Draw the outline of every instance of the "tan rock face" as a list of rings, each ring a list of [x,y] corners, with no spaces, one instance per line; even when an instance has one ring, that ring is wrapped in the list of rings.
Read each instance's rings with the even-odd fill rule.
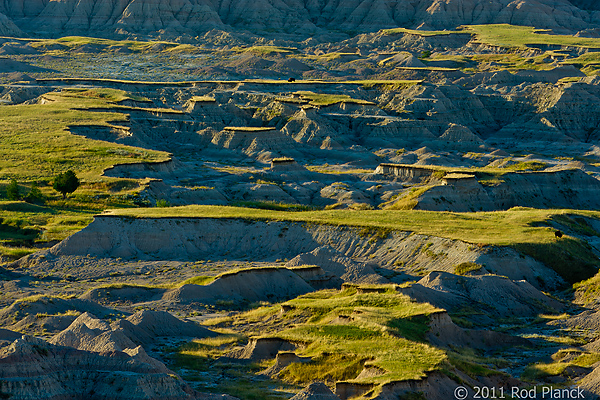
[[[255,31],[280,31],[308,35],[330,29],[341,30],[376,31],[380,29],[400,26],[428,29],[451,29],[464,24],[508,23],[575,32],[590,28],[591,12],[596,7],[582,0],[576,2],[583,10],[566,1],[560,0],[492,0],[484,3],[474,0],[420,0],[415,2],[370,0],[333,0],[305,2],[297,0],[287,0],[275,2],[243,0],[234,2],[227,0],[211,1],[199,0],[96,0],[26,1],[21,0],[0,6],[0,12],[9,18],[0,17],[0,31],[14,33],[21,29],[52,34],[62,32],[147,33],[194,34],[228,26]]]

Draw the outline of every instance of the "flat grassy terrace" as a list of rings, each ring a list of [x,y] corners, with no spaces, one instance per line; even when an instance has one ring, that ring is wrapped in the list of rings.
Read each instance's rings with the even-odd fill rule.
[[[350,103],[362,105],[374,105],[375,103],[369,101],[358,99],[352,99],[349,95],[345,95],[327,94],[315,93],[308,91],[301,91],[295,93],[301,96],[302,99],[309,101],[309,105],[320,106],[327,106],[336,104],[341,103]]]
[[[458,213],[411,210],[368,210],[364,211],[342,210],[332,210],[291,212],[223,206],[199,205],[181,207],[107,210],[103,215],[126,216],[140,218],[171,218],[175,217],[202,218],[237,218],[259,220],[270,220],[304,222],[345,226],[378,227],[461,240],[472,243],[482,243],[496,245],[509,245],[517,243],[551,243],[555,241],[553,231],[547,226],[539,226],[549,222],[553,216],[568,214],[579,214],[600,219],[600,212],[565,210],[543,210],[517,207],[507,211],[490,212]]]
[[[457,31],[449,31],[445,30],[441,31],[432,31],[418,30],[402,28],[395,28],[391,29],[385,29],[380,32],[386,35],[407,34],[411,34],[425,37],[434,36],[456,34],[464,33],[465,32]]]
[[[458,240],[479,245],[509,246],[542,262],[552,268],[568,282],[573,283],[592,277],[600,267],[600,263],[588,243],[578,238],[566,235],[559,239],[554,236],[555,226],[596,235],[595,230],[587,231],[585,218],[600,219],[600,212],[576,210],[545,210],[517,207],[507,211],[464,213],[438,212],[414,210],[330,210],[291,212],[222,206],[194,206],[165,208],[125,209],[107,211],[102,215],[141,218],[237,218],[253,220],[273,220],[341,226],[369,227],[385,231],[397,230]]]
[[[42,49],[54,47],[58,45],[64,46],[65,51],[69,51],[80,46],[91,45],[110,50],[115,47],[125,47],[132,51],[142,52],[145,51],[152,51],[154,46],[158,45],[164,47],[167,51],[181,46],[177,43],[162,41],[146,41],[124,40],[114,40],[90,37],[74,36],[69,36],[56,39],[23,39],[31,42],[32,47]]]
[[[538,29],[533,27],[519,26],[504,24],[491,24],[487,25],[468,25],[462,27],[463,32],[472,32],[476,37],[479,42],[496,46],[520,48],[526,48],[532,45],[547,45],[566,46],[586,48],[600,48],[600,39],[594,38],[585,38],[568,35],[554,35],[544,34],[545,30]]]
[[[35,251],[32,243],[62,240],[90,223],[94,214],[108,207],[131,206],[128,196],[132,196],[144,185],[143,181],[102,177],[103,170],[116,164],[165,161],[170,157],[168,153],[149,150],[102,141],[94,140],[71,134],[68,127],[85,125],[110,127],[127,125],[127,112],[137,108],[119,106],[119,102],[126,100],[147,101],[144,97],[134,96],[124,91],[111,89],[66,89],[61,92],[45,93],[42,104],[1,106],[0,111],[0,198],[6,198],[6,188],[10,179],[16,179],[21,196],[26,195],[35,182],[45,197],[45,206],[17,202],[0,201],[0,255],[16,258]],[[52,187],[52,181],[57,174],[73,169],[82,182],[76,192],[64,200]],[[99,111],[106,108],[106,112],[88,111],[92,108]]]
[[[119,90],[109,89],[92,89],[88,90],[66,90],[60,93],[54,92],[44,95],[44,104],[4,106],[0,108],[0,180],[13,178],[19,181],[47,180],[72,168],[80,177],[98,179],[105,169],[115,164],[126,163],[166,161],[170,157],[167,153],[149,150],[89,139],[71,134],[68,130],[70,126],[92,125],[97,126],[109,126],[127,123],[127,114],[117,112],[93,112],[86,109],[114,108],[120,100],[145,100]]]

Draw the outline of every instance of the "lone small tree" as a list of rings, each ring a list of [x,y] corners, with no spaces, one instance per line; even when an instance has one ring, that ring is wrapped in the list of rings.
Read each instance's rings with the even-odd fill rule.
[[[66,172],[59,174],[55,179],[53,183],[53,188],[58,192],[62,193],[64,200],[67,194],[74,192],[79,186],[80,184],[79,180],[73,171],[70,170]]]
[[[15,179],[12,179],[6,189],[7,193],[7,198],[10,200],[20,200],[20,196],[21,197],[18,184]]]

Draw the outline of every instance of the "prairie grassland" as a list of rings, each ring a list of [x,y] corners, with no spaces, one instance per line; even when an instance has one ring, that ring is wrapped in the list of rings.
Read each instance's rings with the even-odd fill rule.
[[[84,138],[69,133],[68,126],[85,125],[107,126],[127,122],[126,114],[114,112],[106,112],[86,111],[87,108],[107,108],[125,99],[137,99],[122,91],[109,89],[69,90],[62,93],[51,93],[44,95],[45,104],[4,106],[0,108],[0,179],[14,178],[20,181],[47,180],[70,169],[85,179],[99,179],[104,169],[118,163],[126,163],[164,161],[168,159],[168,153],[147,150]]]
[[[133,96],[123,91],[108,89],[71,89],[44,95],[44,104],[0,106],[0,193],[5,192],[8,179],[18,180],[21,195],[27,194],[33,181],[37,183],[45,198],[45,206],[9,201],[0,202],[0,254],[15,258],[35,251],[32,242],[60,240],[81,229],[91,222],[93,214],[112,204],[120,206],[119,196],[134,193],[144,183],[126,179],[106,178],[101,176],[105,168],[121,163],[154,162],[167,160],[170,156],[166,153],[89,139],[71,134],[68,127],[80,125],[110,126],[127,123],[127,115],[108,109],[117,107],[119,102],[125,100],[146,101],[143,97]],[[71,169],[83,180],[80,188],[65,200],[51,188],[51,182],[56,175]],[[89,111],[89,108],[101,109],[107,108],[107,112]],[[103,194],[102,199],[95,197],[99,194]]]
[[[253,46],[245,48],[240,47],[236,47],[232,48],[232,51],[243,52],[248,52],[262,56],[268,56],[273,54],[278,55],[287,55],[299,52],[296,48],[290,47],[270,46],[264,45],[266,46]]]
[[[297,346],[296,355],[311,359],[292,363],[276,374],[271,385],[296,385],[302,387],[315,380],[331,384],[342,381],[374,385],[369,395],[352,397],[357,400],[371,398],[387,383],[422,378],[432,371],[449,371],[457,369],[473,377],[497,374],[490,366],[505,367],[509,362],[500,358],[484,357],[468,347],[452,350],[436,348],[428,344],[426,337],[432,313],[442,311],[429,304],[413,302],[409,297],[397,292],[397,285],[359,285],[346,287],[341,290],[323,290],[306,294],[283,303],[266,305],[247,311],[207,320],[203,323],[222,335],[215,338],[195,340],[178,348],[174,356],[177,366],[198,371],[209,371],[237,364],[223,363],[221,357],[253,338],[278,338],[292,342]],[[237,376],[237,380],[253,379],[246,377],[273,366],[272,360],[244,365],[246,376]],[[364,368],[374,368],[380,373],[358,376]],[[582,362],[588,365],[595,357],[587,357]],[[366,293],[359,289],[379,289]],[[270,392],[264,388],[263,399]],[[254,398],[241,394],[242,399]]]
[[[448,362],[446,353],[427,344],[425,338],[431,314],[440,310],[426,303],[415,303],[407,296],[397,293],[392,285],[381,287],[382,292],[358,293],[356,286],[340,290],[324,290],[307,294],[281,304],[265,306],[215,321],[207,321],[213,329],[219,329],[225,333],[221,337],[196,341],[180,348],[177,357],[187,365],[202,369],[206,369],[234,345],[243,342],[249,332],[264,332],[263,324],[280,327],[260,336],[282,338],[302,345],[296,354],[313,358],[309,363],[293,363],[279,373],[278,378],[289,384],[305,385],[315,380],[333,382],[342,380],[379,385],[392,381],[423,378],[427,372],[443,368]],[[365,365],[380,369],[383,373],[378,376],[356,379]],[[253,325],[255,330],[233,333],[241,327]],[[286,306],[290,311],[280,314],[281,305]]]
[[[123,46],[132,51],[140,51],[140,52],[152,50],[154,45],[161,45],[170,50],[178,48],[181,50],[181,45],[177,43],[162,41],[154,41],[114,40],[90,37],[71,36],[54,39],[31,39],[31,46],[35,48],[44,49],[49,47],[53,47],[57,45],[61,45],[65,47],[65,51],[70,51],[76,47],[86,45],[92,45],[103,46],[110,50],[110,47]]]
[[[576,210],[545,210],[517,207],[507,211],[463,213],[410,210],[370,210],[364,211],[342,210],[328,210],[295,212],[291,213],[274,210],[251,209],[238,207],[200,205],[179,207],[109,210],[104,214],[127,216],[139,218],[185,217],[196,218],[236,218],[256,220],[273,220],[303,222],[343,226],[378,227],[461,240],[472,243],[482,243],[494,245],[510,245],[518,243],[550,243],[555,241],[553,231],[547,225],[552,217],[558,215],[569,214],[600,218],[600,212]]]
[[[425,37],[430,36],[446,35],[464,33],[460,31],[445,31],[447,30],[439,31],[424,31],[411,29],[401,28],[394,28],[392,29],[385,29],[381,31],[384,35],[393,35],[403,33],[407,34],[411,34]]]
[[[472,32],[480,42],[496,46],[520,48],[526,48],[530,45],[548,45],[567,46],[587,48],[600,48],[600,39],[594,38],[584,38],[567,35],[554,35],[544,34],[544,30],[538,29],[533,27],[517,26],[506,24],[490,24],[488,25],[471,25],[463,26],[463,32]]]
[[[345,103],[352,103],[362,105],[374,105],[375,103],[369,101],[358,99],[354,99],[347,95],[324,94],[320,93],[315,93],[308,91],[300,91],[295,93],[299,95],[304,99],[308,101],[310,105],[321,106],[326,106],[344,102]]]

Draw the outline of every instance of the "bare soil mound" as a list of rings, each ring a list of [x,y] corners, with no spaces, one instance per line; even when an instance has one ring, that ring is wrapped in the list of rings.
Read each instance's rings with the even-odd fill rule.
[[[305,72],[314,69],[302,62],[294,58],[287,58],[283,60],[277,60],[275,64],[270,68],[273,70],[289,74],[296,76],[301,76]]]
[[[497,332],[485,330],[480,330],[464,329],[457,326],[446,312],[439,312],[431,316],[430,329],[427,334],[427,338],[430,343],[436,346],[451,347],[468,347],[478,349],[487,350],[500,347],[523,346],[527,346],[532,344],[527,340],[519,337]]]
[[[322,289],[340,289],[344,281],[335,275],[322,269],[320,266],[307,265],[305,266],[300,266],[289,268],[290,269],[299,276],[312,287],[317,290]]]
[[[343,256],[339,253],[329,246],[322,246],[310,252],[300,254],[289,261],[285,267],[294,267],[310,265],[315,265],[320,267],[325,271],[331,273],[340,278],[345,282],[358,283],[387,283],[386,279],[376,273],[372,267],[367,264],[359,263],[348,257]]]
[[[586,310],[581,313],[564,320],[551,321],[549,324],[559,326],[565,328],[587,330],[596,331],[600,330],[600,311]]]
[[[312,383],[289,400],[339,400],[340,398],[331,391],[323,382],[318,382]]]
[[[296,349],[295,345],[285,340],[276,338],[259,338],[255,339],[251,339],[249,343],[245,347],[238,350],[234,350],[225,357],[243,360],[258,361],[275,358],[280,351],[292,351]]]
[[[101,353],[118,351],[122,351],[135,348],[137,346],[121,331],[113,331],[108,323],[99,319],[88,313],[84,313],[77,318],[68,328],[54,336],[49,342],[56,345],[72,347],[81,350]]]
[[[168,337],[189,337],[202,338],[216,335],[215,333],[191,321],[182,321],[168,313],[163,311],[152,311],[144,310],[136,313],[125,319],[130,322],[135,326],[146,332],[153,337],[157,336]]]
[[[114,310],[102,306],[91,301],[78,299],[65,299],[48,296],[39,296],[16,301],[0,311],[0,326],[22,331],[45,330],[51,333],[63,330],[73,322],[79,314],[87,312],[103,317],[110,314],[115,314]]]
[[[411,67],[424,68],[425,64],[411,54],[409,53],[399,53],[384,61],[387,64],[393,64],[397,67]]]
[[[474,276],[461,276],[443,272],[432,272],[410,287],[399,290],[420,302],[427,302],[450,311],[457,311],[466,307],[475,307],[487,315],[498,317],[527,316],[536,315],[542,312],[557,312],[565,308],[562,304],[544,294],[526,281],[513,281],[505,277],[492,275]],[[493,320],[474,314],[473,318],[485,318],[488,323]]]
[[[9,42],[3,44],[0,48],[0,55],[26,55],[39,54],[39,51],[28,44],[27,45],[15,42]]]
[[[313,287],[292,271],[284,268],[260,268],[239,271],[222,275],[214,281],[207,285],[201,285],[187,284],[169,291],[163,296],[163,300],[182,302],[208,302],[213,303],[217,300],[240,302],[272,301],[292,298],[315,290]]]
[[[18,86],[16,87],[8,87],[3,90],[0,88],[0,99],[7,104],[19,104],[24,103],[28,104],[35,101],[42,95],[51,90],[51,88]],[[32,80],[32,78],[20,72],[15,72],[8,74],[8,78],[15,81],[25,81]]]
[[[160,296],[167,290],[165,289],[137,286],[129,286],[125,285],[121,287],[102,287],[93,289],[83,294],[80,298],[86,300],[97,302],[106,301],[128,303],[137,303],[155,300],[160,298]]]
[[[68,398],[78,400],[84,400],[92,398],[122,399],[173,400],[194,399],[198,398],[192,389],[176,377],[171,375],[148,363],[139,361],[123,352],[115,352],[102,354],[78,350],[68,347],[56,346],[32,337],[25,336],[0,350],[0,392],[15,398],[46,399]]]
[[[598,396],[600,395],[600,367],[595,367],[592,372],[587,375],[581,380],[578,383],[579,387],[580,387],[586,391],[586,396],[589,396],[591,394]],[[587,398],[595,398],[591,396]]]
[[[21,337],[22,334],[20,333],[5,329],[0,328],[0,348],[11,343],[15,340]]]
[[[8,58],[0,57],[0,73],[15,72],[15,71],[26,72],[37,72],[48,71],[47,69],[36,67],[27,63],[13,60]]]

